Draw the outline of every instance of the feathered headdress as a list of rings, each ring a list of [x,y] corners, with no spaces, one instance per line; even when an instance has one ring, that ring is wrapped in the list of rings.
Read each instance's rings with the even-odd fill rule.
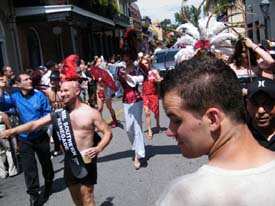
[[[123,46],[122,53],[124,55],[128,55],[131,59],[136,60],[138,56],[137,56],[139,51],[138,50],[138,46],[139,42],[138,37],[138,31],[134,28],[128,28],[125,34],[125,41]]]
[[[208,49],[212,51],[218,50],[228,56],[232,54],[234,50],[231,41],[233,40],[237,40],[237,36],[227,31],[226,26],[223,22],[218,22],[216,19],[216,15],[210,15],[209,17],[207,16],[198,20],[198,27],[195,26],[190,22],[181,25],[175,30],[181,34],[181,36],[174,45],[174,47],[178,47],[183,44],[187,46],[191,46],[195,49],[201,48]]]
[[[77,81],[79,78],[79,76],[77,72],[77,68],[79,60],[79,56],[75,55],[76,54],[72,54],[70,55],[64,59],[62,63],[63,63],[63,68],[62,66],[61,73],[63,74],[62,81]]]

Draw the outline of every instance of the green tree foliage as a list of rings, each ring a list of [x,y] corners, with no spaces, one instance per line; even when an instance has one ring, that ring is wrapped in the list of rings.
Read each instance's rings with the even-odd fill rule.
[[[185,21],[182,11],[182,8],[180,12],[176,12],[174,15],[175,17],[175,21],[179,24],[181,24],[186,23],[186,19]]]
[[[196,26],[197,26],[197,24],[200,12],[199,9],[192,5],[191,7],[187,6],[182,7],[180,11],[180,12],[175,13],[175,19],[178,24],[183,24],[189,21],[190,22]]]
[[[171,24],[171,20],[169,19],[164,19],[164,20],[160,22],[160,26],[163,28],[169,27]]]
[[[170,19],[165,19],[159,23],[160,27],[162,28],[163,32],[164,43],[168,46],[169,46],[173,45],[176,41],[176,37],[177,37],[174,31],[175,31],[175,30],[177,26],[178,25],[172,24]],[[169,34],[170,32],[174,32],[174,36],[173,34],[169,39],[167,36],[168,32]]]
[[[219,14],[226,13],[228,8],[231,6],[234,1],[235,0],[203,0],[200,6],[197,9],[196,7],[192,5],[191,7],[187,6],[183,6],[180,10],[180,11],[175,13],[175,18],[177,23],[180,24],[186,23],[188,21],[192,23],[196,26],[202,9],[207,13],[209,13],[210,12]],[[183,0],[183,2],[188,2],[192,0],[190,0]]]
[[[111,17],[115,14],[119,14],[119,12],[117,2],[116,0],[91,0],[90,3],[91,6],[94,11],[99,14],[107,17]]]
[[[230,5],[232,1],[230,0],[205,0],[205,9],[207,12],[211,10],[215,11],[215,13],[218,12],[225,12],[226,10],[226,5]]]

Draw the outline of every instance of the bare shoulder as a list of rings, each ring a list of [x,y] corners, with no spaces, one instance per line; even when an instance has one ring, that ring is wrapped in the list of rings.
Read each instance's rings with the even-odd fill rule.
[[[101,116],[99,112],[95,109],[84,103],[82,103],[80,109],[79,113],[80,111],[83,115],[84,113],[86,117],[87,115],[95,118],[98,118],[99,115],[99,117]]]

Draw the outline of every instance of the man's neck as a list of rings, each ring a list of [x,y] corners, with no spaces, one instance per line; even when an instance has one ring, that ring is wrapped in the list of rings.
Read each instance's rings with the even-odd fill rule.
[[[22,92],[23,96],[28,96],[26,95],[32,94],[30,93],[34,90],[22,90],[21,88],[21,94]]]
[[[223,122],[221,127],[222,129],[219,133],[216,141],[209,152],[209,165],[226,169],[230,169],[235,170],[252,168],[268,162],[275,158],[274,154],[268,150],[259,145],[251,133],[249,129],[246,124],[231,124],[231,122],[227,120],[228,121]]]
[[[67,105],[67,108],[69,112],[71,112],[75,110],[81,106],[81,101],[78,99],[72,103]]]

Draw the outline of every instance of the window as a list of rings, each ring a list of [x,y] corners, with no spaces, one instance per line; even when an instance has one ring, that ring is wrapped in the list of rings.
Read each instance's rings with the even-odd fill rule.
[[[3,66],[8,64],[7,57],[7,55],[5,43],[5,37],[4,32],[3,25],[0,19],[0,68],[4,67]]]
[[[31,28],[30,28],[27,35],[27,41],[29,57],[30,67],[34,69],[35,68],[42,64],[41,54],[41,50],[40,43],[38,37],[38,36],[35,29]]]

